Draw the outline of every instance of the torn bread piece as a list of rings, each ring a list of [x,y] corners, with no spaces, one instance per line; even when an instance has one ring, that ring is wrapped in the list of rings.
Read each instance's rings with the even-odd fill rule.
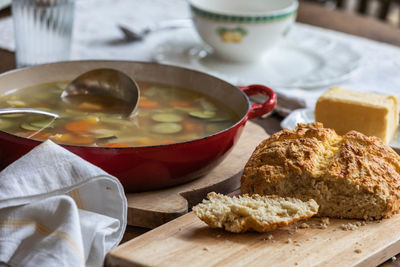
[[[285,198],[274,196],[262,196],[256,195],[248,196],[246,195],[235,197],[226,196],[212,192],[207,195],[208,200],[205,200],[193,208],[194,213],[203,221],[213,228],[223,228],[227,231],[236,233],[245,232],[249,230],[260,232],[264,232],[273,230],[277,228],[286,226],[300,220],[309,218],[318,213],[319,206],[315,201],[311,199],[305,202],[294,198]]]

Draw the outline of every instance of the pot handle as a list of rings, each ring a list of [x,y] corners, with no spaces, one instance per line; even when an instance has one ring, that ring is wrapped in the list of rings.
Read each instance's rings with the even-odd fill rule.
[[[262,104],[252,104],[247,116],[249,120],[259,117],[268,113],[272,111],[275,106],[277,102],[277,96],[275,92],[270,88],[266,86],[262,85],[254,84],[256,85],[242,86],[238,86],[238,88],[242,90],[247,96],[251,96],[253,95],[260,94],[268,96],[269,98],[267,101]]]

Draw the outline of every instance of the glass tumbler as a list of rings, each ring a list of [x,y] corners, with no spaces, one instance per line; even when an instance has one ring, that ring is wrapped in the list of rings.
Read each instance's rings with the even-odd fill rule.
[[[70,56],[74,11],[74,0],[12,0],[12,13],[14,24],[14,33],[16,45],[16,62],[18,68],[28,66],[45,63],[69,60]]]

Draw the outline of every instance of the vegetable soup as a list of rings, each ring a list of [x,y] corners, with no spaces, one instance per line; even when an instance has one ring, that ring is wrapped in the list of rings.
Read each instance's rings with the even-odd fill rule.
[[[61,100],[60,96],[67,83],[63,82],[57,82],[28,87],[8,92],[0,97],[0,107],[25,107],[41,109],[59,114],[61,118],[55,119],[43,115],[31,114],[0,115],[0,129],[13,134],[38,140],[50,139],[60,144],[107,147],[124,147],[158,145],[192,140],[213,134],[229,127],[238,121],[239,117],[235,112],[222,103],[203,94],[192,90],[145,82],[139,82],[140,92],[139,106],[137,114],[133,119],[126,119],[123,114],[127,107],[126,103],[111,98],[74,96],[66,103]]]

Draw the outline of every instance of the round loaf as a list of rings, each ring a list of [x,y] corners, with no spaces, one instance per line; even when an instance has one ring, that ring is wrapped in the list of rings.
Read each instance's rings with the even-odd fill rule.
[[[245,167],[241,180],[241,193],[267,195],[276,195],[284,197],[293,197],[305,200],[314,199],[319,205],[319,215],[342,218],[377,219],[388,217],[398,212],[400,203],[400,156],[377,137],[369,137],[353,130],[343,136],[336,135],[335,130],[324,128],[320,122],[311,124],[301,124],[293,131],[286,129],[275,134],[261,143],[253,153]]]

